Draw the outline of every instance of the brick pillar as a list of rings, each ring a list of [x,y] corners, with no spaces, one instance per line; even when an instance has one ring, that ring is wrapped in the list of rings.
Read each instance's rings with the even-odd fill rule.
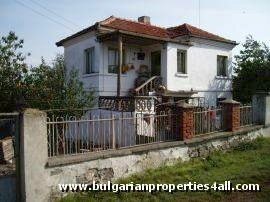
[[[179,126],[180,140],[192,139],[194,135],[194,106],[184,103],[182,103],[182,104],[178,106],[179,118]]]
[[[233,131],[231,132],[237,131],[240,127],[240,103],[236,101],[229,99],[225,100],[220,102],[223,110],[223,119],[225,126],[226,131]]]

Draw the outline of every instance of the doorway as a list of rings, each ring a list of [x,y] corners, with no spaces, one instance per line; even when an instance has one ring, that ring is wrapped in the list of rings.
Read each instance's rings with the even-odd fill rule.
[[[161,74],[161,51],[153,51],[155,52],[151,52],[151,76],[160,76]]]

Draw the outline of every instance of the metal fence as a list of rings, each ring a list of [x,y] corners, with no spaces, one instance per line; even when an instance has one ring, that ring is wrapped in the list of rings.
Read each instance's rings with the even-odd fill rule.
[[[196,108],[194,114],[194,131],[195,135],[206,134],[221,131],[225,130],[224,115],[224,110],[221,108],[204,108],[198,107],[200,108]]]
[[[175,123],[177,116],[169,111],[162,111],[157,114],[126,112],[118,112],[100,109],[93,111],[88,111],[82,117],[66,115],[68,116],[52,116],[48,117],[47,124],[48,152],[49,157],[82,153],[89,152],[96,152],[104,150],[114,149],[127,147],[131,147],[136,145],[154,143],[152,142],[172,141],[177,139],[175,131],[177,127]]]
[[[240,126],[245,126],[254,124],[253,123],[253,115],[252,106],[241,106],[240,109]]]

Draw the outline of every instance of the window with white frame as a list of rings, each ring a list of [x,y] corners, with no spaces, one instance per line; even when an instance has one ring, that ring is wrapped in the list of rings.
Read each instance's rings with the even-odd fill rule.
[[[84,51],[85,57],[85,74],[98,73],[98,69],[96,68],[95,67],[95,51],[94,47],[90,47],[92,48],[89,48]]]
[[[119,56],[118,49],[116,48],[109,48],[108,51],[108,73],[116,73],[114,74],[118,73],[119,64],[118,57]],[[123,50],[122,64],[124,65],[125,57],[125,51]]]
[[[187,74],[187,70],[186,66],[187,60],[186,62],[187,58],[187,52],[186,50],[182,50],[178,49],[177,52],[177,73],[186,74]]]
[[[229,57],[225,56],[218,55],[217,58],[217,76],[225,76],[223,77],[227,76],[227,70],[228,62],[228,58]]]

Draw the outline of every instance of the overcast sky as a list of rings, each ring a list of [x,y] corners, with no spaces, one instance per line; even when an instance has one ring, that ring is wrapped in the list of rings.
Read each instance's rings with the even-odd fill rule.
[[[15,31],[16,34],[25,41],[24,48],[25,53],[30,51],[31,55],[27,60],[28,63],[34,65],[39,64],[42,56],[49,62],[53,59],[56,53],[63,53],[63,48],[56,47],[55,42],[78,31],[112,15],[136,20],[138,16],[147,15],[151,17],[151,23],[157,25],[164,27],[175,26],[184,23],[188,23],[195,26],[199,26],[199,21],[201,28],[229,39],[235,40],[240,43],[245,41],[245,37],[250,33],[255,39],[266,42],[270,46],[270,0],[264,0],[201,0],[200,5],[198,0],[138,0],[134,1],[120,0],[99,0],[97,1],[89,0],[0,0],[0,36],[6,35],[10,31]],[[238,52],[240,47],[234,49],[234,53]],[[199,6],[200,8],[200,21],[199,18]]]

